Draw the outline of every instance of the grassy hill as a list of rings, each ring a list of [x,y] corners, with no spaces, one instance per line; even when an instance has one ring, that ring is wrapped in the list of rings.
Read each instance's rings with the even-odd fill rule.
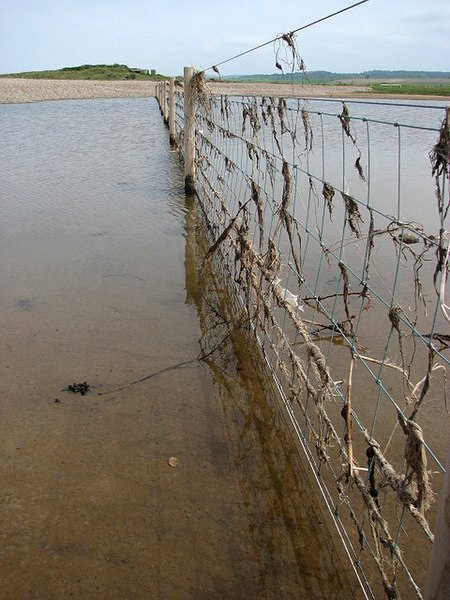
[[[99,64],[97,65],[84,65],[73,67],[67,67],[57,70],[52,70],[16,73],[0,75],[0,77],[26,78],[35,79],[71,79],[94,80],[161,80],[166,78],[159,74],[149,74],[148,70],[131,68],[125,65],[115,64],[111,65]]]

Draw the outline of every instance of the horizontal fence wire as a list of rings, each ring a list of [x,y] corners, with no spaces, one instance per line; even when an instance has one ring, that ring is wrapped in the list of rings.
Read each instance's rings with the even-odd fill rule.
[[[442,314],[440,284],[447,271],[449,186],[447,168],[440,162],[430,163],[430,151],[443,142],[445,107],[427,104],[248,97],[215,97],[203,88],[196,97],[196,190],[215,240],[205,259],[217,254],[271,374],[366,597],[422,597],[433,535],[430,524],[434,522],[433,498],[442,485],[449,427],[445,393],[450,356],[448,326]],[[175,127],[182,155],[184,97],[176,94]]]

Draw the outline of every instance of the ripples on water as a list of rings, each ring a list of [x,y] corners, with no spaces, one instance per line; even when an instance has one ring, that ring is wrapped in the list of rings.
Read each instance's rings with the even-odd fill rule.
[[[17,596],[16,567],[22,559],[23,598],[30,589],[57,590],[60,598],[69,591],[51,566],[62,560],[71,593],[83,597],[75,582],[80,573],[92,573],[92,562],[104,571],[103,586],[123,585],[121,597],[126,597],[138,582],[158,598],[184,598],[186,580],[196,599],[202,597],[196,581],[202,580],[206,594],[229,592],[229,597],[246,598],[257,589],[272,599],[283,587],[285,598],[296,597],[302,586],[316,597],[346,596],[335,574],[323,572],[328,559],[318,530],[305,546],[304,526],[319,519],[291,464],[284,465],[286,440],[263,406],[245,403],[247,396],[257,403],[251,372],[244,370],[247,379],[238,384],[238,370],[229,378],[218,367],[213,378],[200,367],[176,376],[111,396],[103,404],[87,395],[86,405],[62,403],[69,413],[54,413],[53,397],[71,380],[88,378],[99,389],[110,389],[197,355],[199,328],[194,311],[187,302],[185,284],[191,251],[182,239],[195,229],[192,210],[185,202],[177,156],[169,152],[167,134],[154,101],[141,99],[50,102],[0,107],[2,185],[0,189],[0,253],[2,348],[6,358],[1,367],[4,398],[1,408],[8,433],[3,453],[9,528],[1,541],[11,557],[7,583]],[[414,154],[414,132],[405,132],[405,205],[425,220],[430,217],[421,200],[433,193],[431,178],[420,177],[420,188],[408,174],[426,171],[428,147]],[[166,455],[176,454],[188,466],[182,479],[168,479]],[[373,193],[390,207],[396,184],[372,180]],[[122,560],[139,564],[130,546],[130,531],[144,557],[134,575]],[[446,419],[443,406],[430,407],[430,422]],[[366,114],[393,120],[391,111],[368,107]],[[373,125],[372,140],[396,148]],[[341,147],[330,145],[327,167],[331,169]],[[399,122],[416,122],[409,109],[399,109]],[[447,440],[444,426],[434,436],[441,451]],[[47,583],[36,571],[35,556],[40,556],[40,572],[51,574]],[[81,542],[67,523],[72,519],[84,538]],[[178,574],[163,569],[174,561],[181,567]],[[437,111],[432,111],[432,126],[439,127]],[[249,357],[237,356],[240,371]],[[95,512],[91,506],[105,506],[105,512]],[[314,564],[310,560],[311,547],[317,552]],[[279,440],[267,441],[276,429]],[[119,528],[115,540],[110,536],[114,526]],[[123,523],[125,510],[133,522]]]
[[[96,101],[96,110],[92,110],[91,103],[80,101],[38,104],[24,107],[16,106],[2,107],[2,119],[7,124],[3,129],[2,163],[7,174],[11,174],[10,184],[5,190],[1,209],[3,218],[16,220],[22,211],[33,211],[37,231],[52,231],[52,226],[70,221],[71,229],[86,231],[87,219],[94,222],[108,209],[108,218],[112,218],[124,228],[134,227],[139,221],[140,211],[123,211],[124,203],[133,201],[134,197],[145,196],[153,198],[152,209],[157,199],[161,199],[171,188],[171,164],[158,151],[154,157],[153,152],[162,143],[161,134],[156,135],[155,120],[159,117],[148,110],[143,102],[112,101]],[[12,206],[8,201],[8,192],[12,202],[14,186],[19,182],[23,185],[22,198]],[[141,211],[150,210],[150,205],[141,207]]]
[[[196,219],[186,201],[177,157],[170,153],[167,134],[153,99],[50,102],[0,107],[2,185],[0,189],[0,242],[2,382],[1,415],[6,434],[1,440],[2,500],[7,526],[1,531],[4,597],[153,598],[260,598],[297,597],[300,589],[312,598],[349,597],[338,573],[330,568],[329,541],[301,470],[286,450],[292,442],[279,424],[252,416],[267,413],[267,402],[252,381],[251,371],[241,366],[229,376],[220,365],[214,378],[199,362],[100,397],[96,391],[108,391],[198,355],[198,318],[186,295],[189,257],[195,253],[182,236],[192,237]],[[87,379],[93,391],[83,398],[70,397],[61,387]],[[178,467],[168,467],[168,457],[176,456]],[[308,527],[308,547],[303,532]]]

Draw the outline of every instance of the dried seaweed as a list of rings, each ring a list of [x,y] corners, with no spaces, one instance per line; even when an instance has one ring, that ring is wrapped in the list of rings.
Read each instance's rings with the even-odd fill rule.
[[[418,223],[404,223],[380,210],[374,194],[350,195],[345,180],[345,164],[341,165],[346,192],[341,192],[343,204],[336,203],[336,177],[325,163],[321,174],[309,152],[313,149],[313,122],[307,106],[273,98],[261,98],[258,103],[251,99],[219,101],[213,114],[215,142],[204,148],[200,169],[205,180],[201,194],[204,211],[211,216],[214,242],[206,253],[208,259],[221,247],[212,264],[222,266],[238,296],[237,309],[241,322],[262,348],[266,360],[299,421],[304,419],[308,450],[329,482],[333,479],[337,488],[329,490],[337,509],[346,508],[345,522],[353,522],[365,560],[375,563],[389,598],[398,598],[397,569],[408,569],[400,549],[402,531],[384,507],[393,505],[406,512],[420,525],[428,539],[433,539],[426,516],[431,497],[425,445],[415,421],[432,389],[432,375],[436,369],[446,370],[435,362],[438,344],[446,343],[445,335],[431,331],[428,342],[417,331],[422,322],[418,309],[430,300],[431,274],[426,264],[433,252],[437,251],[438,263],[435,278],[446,269],[447,252],[444,219],[447,215],[442,178],[448,175],[448,164],[445,160],[445,134],[436,146],[433,162],[441,230],[428,235]],[[336,428],[335,418],[345,402],[340,387],[343,381],[334,381],[330,361],[350,348],[356,361],[372,362],[380,366],[370,383],[405,406],[394,420],[395,443],[404,439],[404,465],[399,469],[398,460],[383,452],[355,409],[365,400],[354,393],[354,408],[345,412],[348,439],[349,423],[353,423],[355,446],[351,451],[340,422]],[[366,190],[364,166],[348,109],[344,102],[339,119],[345,145],[350,145],[358,181],[353,190]],[[378,258],[379,252],[394,258],[395,249],[402,286],[390,283]],[[380,339],[373,344],[366,334],[376,332],[376,325],[366,330],[364,325],[373,317],[380,320],[380,329],[385,337],[384,354],[369,355],[380,350]],[[429,363],[423,379],[414,385],[410,377],[429,351]],[[293,40],[288,37],[280,41],[291,65]],[[369,455],[361,457],[368,470],[358,468],[358,455],[365,438]],[[391,377],[385,377],[384,369],[392,373],[396,392],[391,392]],[[281,69],[284,63],[281,49],[276,60]],[[210,128],[209,114],[202,121],[204,129]],[[317,251],[317,274],[312,257],[312,252]],[[388,296],[379,298],[380,284]],[[373,429],[384,415],[374,417]],[[408,291],[408,304],[399,306]],[[393,302],[388,315],[383,308]],[[364,394],[364,385],[357,385],[356,389]]]
[[[338,263],[338,265],[341,271],[343,282],[343,297],[345,313],[348,321],[350,325],[350,331],[352,338],[354,335],[353,326],[353,322],[354,316],[350,315],[349,300],[349,280],[348,271],[346,266],[342,261]]]
[[[364,174],[363,169],[360,162],[361,158],[361,156],[362,155],[358,156],[355,162],[355,167],[358,172],[359,175],[362,180],[365,181],[365,177]]]
[[[301,114],[304,132],[305,146],[305,150],[311,151],[313,147],[313,131],[311,122],[308,110],[304,107],[301,108]]]
[[[342,191],[341,193],[346,209],[346,217],[347,223],[352,232],[356,235],[357,239],[361,237],[359,227],[359,223],[363,222],[357,203],[352,197]]]
[[[246,207],[250,201],[249,199],[246,203],[241,206],[236,214],[230,221],[223,231],[217,239],[209,248],[205,255],[203,262],[205,263],[208,258],[213,255],[222,243],[226,240],[234,226],[236,221],[241,213]]]
[[[283,191],[281,205],[279,211],[280,216],[284,220],[286,220],[288,215],[288,211],[292,196],[292,179],[290,171],[289,164],[284,159],[282,167],[282,174],[284,182],[283,187]]]
[[[251,197],[256,206],[258,219],[259,231],[260,233],[259,246],[261,250],[263,244],[264,238],[263,210],[263,205],[259,187],[257,185],[252,178],[251,183]]]
[[[332,201],[335,194],[335,191],[333,187],[329,184],[325,182],[324,181],[323,186],[322,193],[325,199],[331,220],[333,209],[333,205]]]
[[[212,109],[213,101],[212,95],[207,85],[204,74],[203,72],[196,72],[192,77],[190,85],[194,104],[197,108],[201,108],[203,110],[204,114],[210,117]]]
[[[243,104],[242,113],[242,135],[244,135],[246,130],[246,124],[248,119],[251,129],[252,137],[256,137],[261,128],[261,124],[259,118],[258,110],[258,106],[255,97],[249,102]]]
[[[445,116],[441,125],[438,142],[437,142],[430,153],[430,158],[432,165],[432,176],[439,177],[444,173],[447,177],[449,174],[450,150],[450,107],[447,107]]]
[[[342,112],[338,117],[341,123],[343,131],[344,131],[346,136],[356,145],[356,139],[351,131],[350,127],[351,121],[347,105],[342,101]]]
[[[354,166],[358,173],[360,178],[365,182],[365,178],[361,162],[361,152],[358,146],[355,134],[351,131],[351,120],[347,105],[342,101],[342,112],[338,117],[341,123],[343,130],[345,134],[352,142],[359,154],[355,161]]]
[[[450,107],[447,107],[445,115],[439,133],[439,138],[437,142],[430,153],[430,159],[432,167],[432,175],[435,179],[436,191],[436,196],[438,204],[438,211],[442,221],[447,217],[450,205],[450,201],[445,205],[443,186],[440,181],[443,176],[448,180],[449,176],[450,148]],[[437,286],[437,277],[443,272],[445,264],[447,252],[444,227],[441,227],[439,233],[439,243],[436,251],[437,259],[437,263],[434,275],[434,285]]]
[[[282,135],[288,131],[289,131],[285,121],[286,115],[286,101],[284,98],[280,98],[278,102],[277,110],[278,114],[279,122],[281,126],[281,133]]]
[[[257,170],[259,167],[259,162],[260,156],[258,148],[253,144],[250,142],[246,142],[247,150],[249,159],[253,162],[255,162],[255,166]]]
[[[293,73],[297,70],[304,73],[306,69],[305,63],[299,53],[296,42],[296,37],[294,31],[280,35],[275,41],[275,65],[281,72],[285,72],[281,63],[285,64],[290,72]]]
[[[375,229],[373,210],[369,208],[369,227],[366,246],[366,252],[364,270],[364,275],[363,288],[361,292],[361,296],[368,299],[368,286],[370,278],[370,269],[372,252],[374,247]]]

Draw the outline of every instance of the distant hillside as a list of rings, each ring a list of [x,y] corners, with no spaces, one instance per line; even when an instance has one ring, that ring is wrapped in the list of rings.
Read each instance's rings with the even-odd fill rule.
[[[164,79],[164,76],[157,74],[153,71],[151,73],[146,69],[131,68],[125,65],[116,64],[110,65],[101,64],[95,65],[86,65],[88,64],[74,67],[67,67],[57,70],[52,70],[6,74],[0,75],[0,77],[26,78],[35,79],[72,79],[95,80],[159,80]]]
[[[450,83],[450,72],[430,71],[410,71],[400,70],[396,71],[374,70],[358,73],[338,73],[326,71],[313,71],[305,73],[284,73],[263,74],[230,76],[223,78],[243,82],[269,82],[273,83],[291,81],[302,83],[324,84],[354,82],[363,83],[398,80],[418,80],[422,81],[426,80],[446,83]]]

